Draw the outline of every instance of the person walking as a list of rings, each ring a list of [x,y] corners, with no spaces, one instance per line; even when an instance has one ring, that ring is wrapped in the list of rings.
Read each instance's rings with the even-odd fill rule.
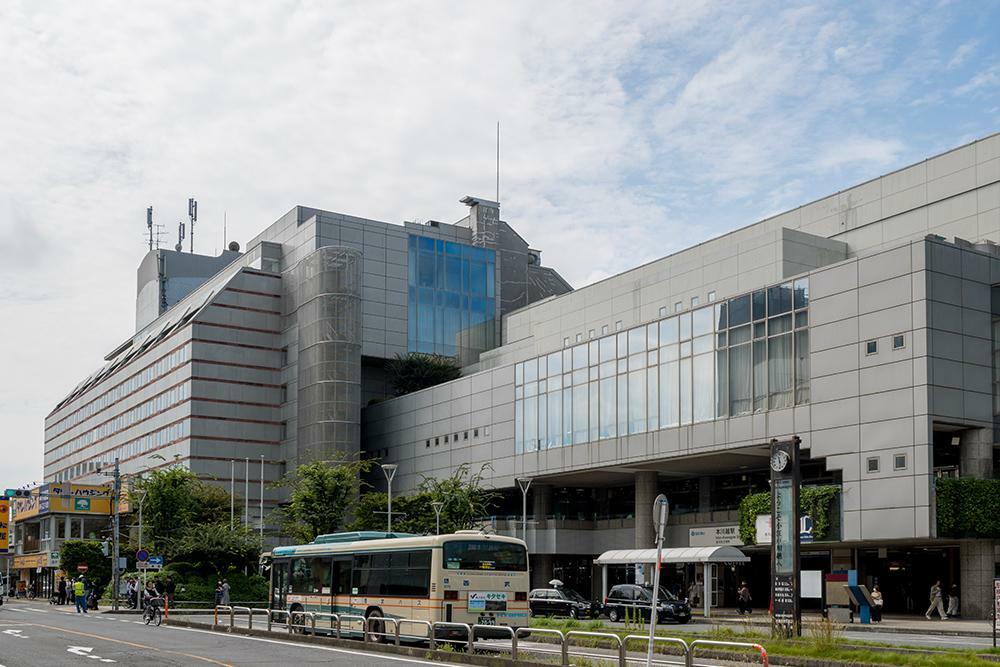
[[[176,586],[174,581],[173,581],[172,577],[168,576],[164,584],[164,592],[166,601],[168,605],[172,607],[174,603],[174,595],[176,590]]]
[[[85,584],[82,576],[79,576],[73,584],[73,591],[75,599],[76,609],[77,613],[87,613],[86,585]]]
[[[222,592],[221,603],[223,605],[230,605],[230,586],[228,580],[224,579],[221,588]]]
[[[65,605],[67,600],[67,583],[64,577],[60,577],[57,588],[57,600],[59,605]]]
[[[221,599],[222,601],[222,582],[218,580],[215,589],[215,600],[216,606],[222,605]]]
[[[879,584],[875,584],[871,593],[872,604],[871,611],[872,613],[871,622],[877,624],[882,623],[882,610],[884,601]]]
[[[949,592],[947,614],[949,618],[960,616],[959,597],[959,590],[957,585],[954,584],[950,587]]]
[[[929,597],[930,601],[930,605],[925,614],[926,619],[931,621],[931,614],[936,610],[939,615],[941,620],[946,620],[947,616],[944,604],[941,584],[941,580],[936,580],[931,588]]]
[[[752,598],[747,583],[743,581],[737,591],[738,601],[738,613],[742,615],[752,613],[751,604]]]
[[[699,606],[700,594],[700,590],[698,582],[693,579],[690,585],[689,585],[687,597],[691,607],[695,607]]]

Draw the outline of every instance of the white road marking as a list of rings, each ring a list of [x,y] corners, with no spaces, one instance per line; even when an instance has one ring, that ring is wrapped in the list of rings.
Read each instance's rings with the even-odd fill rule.
[[[17,638],[27,639],[29,636],[21,634],[22,632],[21,630],[13,629],[5,630],[2,633],[10,635]]]
[[[112,663],[117,662],[114,660],[100,657],[100,656],[91,654],[93,647],[77,646],[68,646],[67,652],[92,659],[95,659],[107,663]]]

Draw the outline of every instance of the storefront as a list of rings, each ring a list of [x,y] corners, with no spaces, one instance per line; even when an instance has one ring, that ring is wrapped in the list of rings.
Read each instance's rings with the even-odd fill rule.
[[[40,598],[50,598],[55,590],[55,583],[58,579],[58,566],[59,556],[58,552],[44,552],[20,556],[15,556],[12,563],[11,578],[17,596]]]

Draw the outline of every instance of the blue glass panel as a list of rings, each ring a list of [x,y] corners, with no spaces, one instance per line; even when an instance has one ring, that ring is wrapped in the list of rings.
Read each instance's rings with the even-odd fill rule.
[[[495,265],[491,262],[486,265],[486,291],[488,297],[495,297]]]
[[[434,252],[434,239],[427,237],[419,237],[419,249],[422,251],[427,251]]]
[[[417,248],[417,243],[418,237],[412,234],[408,236],[408,247],[412,250]]]
[[[433,253],[419,252],[419,258],[417,284],[422,287],[433,287],[435,284],[435,257]]]
[[[439,254],[444,252],[444,241],[441,239],[436,239],[435,242],[436,250]]]
[[[445,260],[445,280],[444,287],[449,290],[457,292],[461,291],[462,287],[461,274],[461,258],[453,256],[447,256]]]
[[[469,291],[474,294],[479,294],[481,295],[486,293],[486,271],[485,264],[481,262],[470,262],[470,287]]]
[[[453,242],[445,242],[445,250],[446,254],[450,255],[461,256],[461,245]]]

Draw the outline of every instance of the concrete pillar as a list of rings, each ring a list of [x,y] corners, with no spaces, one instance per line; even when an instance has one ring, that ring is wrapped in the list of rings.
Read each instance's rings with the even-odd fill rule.
[[[704,513],[711,512],[711,478],[707,476],[702,476],[699,480],[699,512]]]
[[[993,429],[971,429],[961,433],[960,454],[960,477],[980,479],[991,479],[993,475]]]
[[[959,594],[961,615],[963,619],[988,619],[992,613],[993,585],[995,570],[997,542],[984,539],[960,541],[960,587]]]
[[[656,471],[640,471],[635,474],[635,549],[654,548],[656,536],[653,524],[652,505],[658,493],[657,476]]]
[[[538,529],[543,525],[542,523],[552,512],[552,486],[543,484],[533,483],[529,490],[531,497],[531,507],[536,529]]]
[[[553,577],[553,554],[530,554],[530,584],[531,588],[543,588],[548,587],[548,583]]]

